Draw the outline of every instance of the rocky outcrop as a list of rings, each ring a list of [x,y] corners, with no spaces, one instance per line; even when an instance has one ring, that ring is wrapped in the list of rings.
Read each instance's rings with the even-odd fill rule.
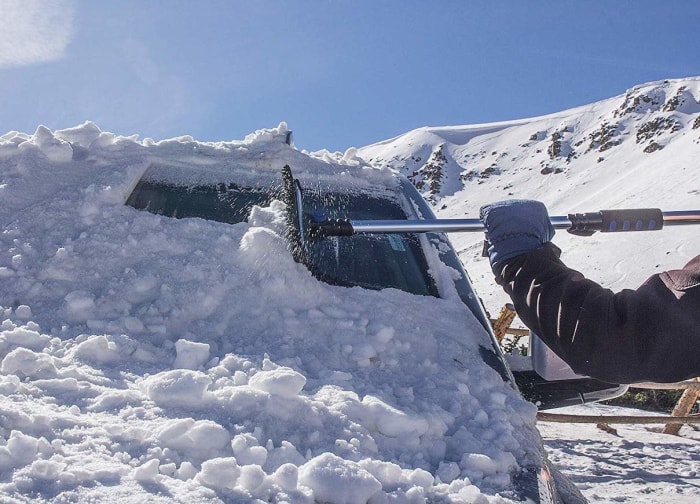
[[[551,139],[552,141],[547,150],[551,160],[561,155],[562,147],[562,134],[558,131],[556,131],[552,134]]]
[[[440,193],[443,177],[444,179],[444,169],[447,163],[447,159],[443,151],[444,144],[440,144],[434,149],[427,162],[421,167],[408,175],[408,179],[412,182],[417,189],[421,191],[427,190],[430,196],[436,196]]]
[[[604,121],[601,126],[588,135],[589,144],[586,153],[595,150],[603,152],[622,143],[622,138],[619,137],[619,125],[616,123],[614,124]]]
[[[646,122],[639,126],[636,133],[636,143],[640,144],[653,139],[666,131],[670,131],[672,133],[678,131],[682,128],[682,124],[676,119],[669,117],[659,117]]]
[[[637,87],[632,90],[628,91],[623,102],[613,113],[614,118],[620,118],[633,113],[642,113],[648,110],[658,110],[659,107],[665,100],[657,88],[650,94],[641,93]]]

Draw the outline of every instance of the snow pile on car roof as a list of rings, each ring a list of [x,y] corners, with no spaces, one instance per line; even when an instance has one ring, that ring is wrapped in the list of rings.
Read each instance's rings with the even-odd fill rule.
[[[247,223],[231,225],[197,219],[175,220],[135,210],[122,204],[148,166],[159,164],[249,168],[248,176],[272,181],[287,163],[299,176],[335,187],[357,187],[393,181],[392,172],[371,168],[353,154],[302,153],[285,143],[286,125],[254,133],[241,142],[204,143],[185,137],[159,142],[116,136],[87,122],[79,127],[53,132],[41,126],[34,135],[12,132],[0,137],[0,221],[0,398],[0,491],[9,498],[41,500],[182,501],[396,502],[449,499],[454,502],[504,502],[511,485],[510,476],[523,466],[541,462],[533,406],[522,401],[479,356],[479,345],[489,345],[486,333],[458,300],[415,296],[395,290],[375,291],[330,286],[318,281],[289,255],[284,238],[284,203],[275,200],[268,208],[255,208]]]

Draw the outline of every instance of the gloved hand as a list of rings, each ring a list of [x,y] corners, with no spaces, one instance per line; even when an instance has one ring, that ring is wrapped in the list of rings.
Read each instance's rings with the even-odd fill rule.
[[[488,255],[492,268],[495,272],[503,263],[512,258],[535,250],[551,240],[555,232],[544,204],[538,201],[528,200],[506,200],[481,207],[480,216],[486,228],[486,238],[488,242]]]

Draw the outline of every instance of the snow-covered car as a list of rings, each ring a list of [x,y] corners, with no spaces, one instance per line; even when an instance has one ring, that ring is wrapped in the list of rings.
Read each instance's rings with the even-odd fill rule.
[[[353,154],[302,153],[289,144],[287,126],[257,132],[240,142],[201,143],[186,137],[159,142],[114,136],[89,123],[56,133],[40,127],[34,135],[10,133],[0,143],[3,200],[0,264],[0,405],[2,493],[11,499],[40,501],[207,502],[379,503],[386,502],[578,502],[582,497],[548,462],[535,424],[537,407],[525,399],[494,338],[478,298],[447,237],[437,234],[329,238],[295,245],[281,171],[288,164],[302,187],[303,212],[334,217],[432,218],[432,211],[408,182],[391,170],[371,167]]]
[[[417,219],[435,219],[432,209],[411,183],[400,174],[380,185],[344,190],[330,186],[324,188],[295,186],[291,169],[286,165],[280,172],[281,184],[264,186],[247,176],[247,185],[242,185],[234,170],[216,181],[196,180],[198,168],[152,165],[130,195],[127,204],[136,208],[175,218],[197,217],[227,223],[245,222],[254,205],[267,206],[275,198],[284,199],[287,206],[289,248],[297,261],[302,262],[317,279],[333,285],[356,286],[377,290],[393,288],[414,294],[440,297],[445,294],[437,287],[436,263],[455,272],[451,281],[458,296],[491,337],[490,344],[479,348],[484,360],[501,375],[506,382],[515,383],[526,398],[543,410],[614,398],[625,392],[626,385],[612,384],[576,374],[535,335],[530,334],[529,356],[503,356],[486,313],[453,247],[446,236],[440,233],[381,233],[347,236],[309,237],[305,228],[320,220],[344,219],[370,221]]]
[[[369,184],[360,179],[347,181],[352,178],[347,167],[339,168],[334,179],[330,172],[324,172],[319,183],[319,174],[306,175],[306,187],[294,178],[288,165],[281,170],[281,183],[273,184],[266,176],[261,183],[242,166],[230,166],[230,171],[211,179],[201,174],[201,167],[151,165],[128,198],[127,204],[156,214],[179,218],[197,217],[227,223],[245,222],[255,206],[265,207],[277,198],[285,201],[288,248],[296,260],[304,264],[316,279],[332,285],[376,290],[397,289],[413,295],[460,300],[465,310],[479,325],[478,337],[468,330],[441,335],[433,349],[444,357],[452,370],[469,374],[469,362],[475,359],[460,345],[459,340],[473,340],[480,365],[486,365],[500,377],[504,389],[520,391],[527,399],[544,409],[614,397],[625,391],[625,386],[600,382],[590,378],[577,376],[533,335],[531,345],[536,352],[527,358],[511,357],[511,367],[496,341],[486,313],[448,238],[442,233],[414,234],[410,233],[315,237],[308,235],[306,227],[322,219],[396,220],[401,219],[435,219],[432,209],[407,179],[395,172]],[[544,502],[557,502],[560,496],[545,455],[537,462],[523,466],[512,474],[511,488],[504,495]],[[367,349],[367,359],[361,367],[381,369],[385,363],[373,349]],[[453,473],[438,475],[438,481],[449,480],[463,471],[448,464],[438,464],[438,470]],[[560,483],[567,486],[566,495],[569,500],[582,498],[559,476]],[[414,327],[419,338],[421,327]],[[435,395],[436,405],[442,401]],[[476,471],[484,474],[484,467]]]

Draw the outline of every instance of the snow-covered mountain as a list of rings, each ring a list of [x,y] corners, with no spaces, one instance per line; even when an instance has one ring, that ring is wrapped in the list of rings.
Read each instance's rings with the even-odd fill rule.
[[[520,198],[539,199],[547,205],[552,215],[620,208],[658,207],[664,210],[700,209],[700,76],[639,85],[618,96],[603,101],[541,117],[481,125],[419,128],[398,137],[358,149],[358,154],[373,165],[389,166],[404,173],[434,205],[439,218],[477,217],[480,206],[501,199]],[[568,237],[563,231],[555,239],[564,249],[567,261],[614,289],[635,286],[656,269],[678,267],[700,250],[700,231],[696,228],[675,229],[645,235],[616,236],[597,236],[588,239]],[[506,299],[493,287],[488,269],[480,257],[482,237],[471,233],[451,236],[490,310],[496,310]],[[604,268],[601,264],[612,264],[613,268]]]

